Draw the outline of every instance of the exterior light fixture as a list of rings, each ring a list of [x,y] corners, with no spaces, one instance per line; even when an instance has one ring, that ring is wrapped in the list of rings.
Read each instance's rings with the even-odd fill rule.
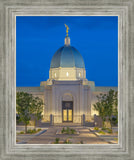
[[[68,71],[66,74],[67,78],[69,75]]]

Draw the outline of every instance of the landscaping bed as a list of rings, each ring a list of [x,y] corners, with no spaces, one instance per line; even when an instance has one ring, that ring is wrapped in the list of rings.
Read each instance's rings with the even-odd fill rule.
[[[57,134],[71,135],[79,135],[79,131],[76,129],[75,129],[68,127],[62,127],[64,128],[59,128],[56,133]]]
[[[109,143],[116,144],[118,143],[118,131],[113,129],[114,130],[112,130],[108,128],[103,128],[93,127],[95,128],[90,128],[91,131],[94,132],[95,135],[100,137],[101,138],[105,141]]]
[[[41,132],[43,130],[40,128],[36,129],[28,129],[26,134],[24,131],[21,131],[16,134],[18,135],[24,135],[35,134]]]
[[[64,140],[60,140],[60,138],[56,138],[54,142],[50,142],[49,144],[84,144],[83,141],[78,141],[80,142],[75,143],[73,138],[70,137],[69,139],[69,137]]]
[[[95,128],[90,128],[90,130],[94,132],[98,135],[109,135],[110,137],[110,135],[114,136],[118,136],[118,131],[115,131],[108,128],[103,128],[93,127]]]

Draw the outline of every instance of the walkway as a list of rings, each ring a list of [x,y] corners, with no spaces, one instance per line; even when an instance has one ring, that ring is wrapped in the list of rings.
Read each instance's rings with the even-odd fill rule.
[[[93,132],[90,131],[88,127],[78,126],[70,126],[73,128],[78,130],[80,134],[78,135],[61,135],[63,134],[57,135],[56,133],[59,128],[64,128],[60,126],[52,126],[50,127],[49,127],[47,131],[44,133],[38,136],[34,136],[29,140],[27,140],[27,144],[50,144],[55,141],[56,138],[60,138],[60,141],[64,141],[69,138],[74,143],[72,144],[77,144],[81,141],[85,144],[108,144],[108,142],[106,142],[100,138],[96,136]]]

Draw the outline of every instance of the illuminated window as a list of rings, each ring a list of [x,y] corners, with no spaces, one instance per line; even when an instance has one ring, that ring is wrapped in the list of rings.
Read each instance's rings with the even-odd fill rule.
[[[68,71],[66,74],[67,78],[69,75]]]
[[[79,77],[81,77],[81,73],[79,71]]]
[[[56,74],[55,72],[55,76],[56,78]]]

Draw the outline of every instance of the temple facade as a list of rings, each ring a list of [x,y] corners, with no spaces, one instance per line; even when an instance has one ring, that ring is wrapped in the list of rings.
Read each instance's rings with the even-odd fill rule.
[[[81,123],[81,119],[82,115],[85,115],[85,120],[89,122],[93,120],[95,113],[97,116],[98,112],[94,110],[93,105],[97,100],[96,96],[100,94],[101,93],[106,93],[111,89],[117,91],[117,87],[96,87],[94,81],[88,81],[86,78],[86,73],[84,61],[82,56],[76,48],[72,47],[70,43],[70,39],[67,31],[67,34],[65,38],[64,46],[58,49],[52,58],[49,73],[49,79],[46,81],[41,82],[39,87],[17,87],[17,92],[27,92],[42,99],[44,103],[43,110],[43,117],[42,122],[50,121],[50,115],[53,115],[54,119],[54,123],[62,123],[66,122],[66,123],[70,122],[75,123]]]

